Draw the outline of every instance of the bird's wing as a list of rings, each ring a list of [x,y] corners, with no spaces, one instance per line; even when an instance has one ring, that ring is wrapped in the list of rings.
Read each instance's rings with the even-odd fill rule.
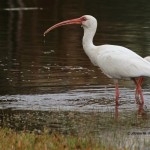
[[[97,64],[106,75],[113,78],[126,78],[142,76],[150,76],[150,63],[132,51],[126,48],[118,46],[113,46],[107,45],[109,46],[101,47],[101,51],[100,49],[97,56]]]

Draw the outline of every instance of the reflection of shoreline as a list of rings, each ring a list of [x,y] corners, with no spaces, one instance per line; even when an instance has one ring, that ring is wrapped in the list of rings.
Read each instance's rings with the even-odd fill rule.
[[[9,57],[8,55],[10,61],[11,61],[13,56],[11,55],[17,54],[18,49],[21,49],[22,41],[21,43],[22,39],[22,32],[23,16],[23,12],[21,11],[16,12],[18,13],[11,11],[9,11],[9,15],[10,17],[8,19],[8,34],[7,32],[8,38],[9,53]],[[6,9],[14,9],[15,4],[11,1],[13,0],[9,0],[8,4],[9,6],[10,7]],[[24,5],[22,1],[19,0],[17,1],[20,8],[21,10],[21,7],[24,7]]]
[[[8,34],[7,32],[8,38],[8,71],[8,75],[11,81],[10,83],[12,86],[16,86],[16,84],[17,84],[21,81],[20,76],[21,76],[20,71],[20,59],[19,52],[22,48],[22,37],[23,19],[23,12],[21,11],[16,12],[12,11],[9,11],[8,24]],[[9,8],[9,9],[13,9],[14,7],[14,5],[12,1],[11,0],[8,2]],[[22,1],[18,1],[18,3],[20,7],[24,7],[24,5]],[[18,67],[14,66],[14,60],[16,61]],[[15,77],[14,75],[15,72]]]

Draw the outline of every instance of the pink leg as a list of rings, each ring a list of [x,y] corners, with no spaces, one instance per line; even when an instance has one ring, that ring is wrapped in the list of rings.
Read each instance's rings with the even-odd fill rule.
[[[118,102],[119,94],[118,81],[116,79],[115,84],[115,89],[116,87],[115,91],[116,101],[116,106],[118,106]]]
[[[139,77],[138,82],[140,86],[143,84],[144,77],[143,79],[143,77]]]
[[[140,77],[138,80],[138,82],[134,77],[133,80],[136,85],[136,90],[135,97],[137,101],[139,98],[139,94],[140,96],[141,102],[139,103],[144,104],[144,100],[142,92],[141,86],[143,82],[143,77]]]
[[[144,78],[143,77],[139,77],[137,80],[138,85],[142,86]],[[136,93],[138,93],[138,90],[136,86]]]
[[[139,96],[140,94],[138,90],[138,86],[136,86],[135,97],[137,101],[138,104],[139,102]],[[143,77],[139,77],[137,80],[138,85],[140,85],[140,88],[143,82],[144,77],[143,79]],[[134,82],[135,82],[135,81],[134,80]]]
[[[141,86],[143,82],[144,78],[142,77],[140,77],[140,80],[138,84],[139,85],[139,89],[140,93],[139,93],[141,97],[141,104],[144,104],[144,99]]]

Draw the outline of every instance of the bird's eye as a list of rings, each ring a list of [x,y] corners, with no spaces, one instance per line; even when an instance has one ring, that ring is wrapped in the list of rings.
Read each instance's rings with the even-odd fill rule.
[[[82,21],[86,21],[88,19],[86,17],[82,17],[81,19]]]

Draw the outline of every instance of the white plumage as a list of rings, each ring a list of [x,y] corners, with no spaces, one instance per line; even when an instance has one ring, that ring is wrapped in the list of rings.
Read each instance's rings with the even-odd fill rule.
[[[136,94],[140,95],[142,103],[143,105],[144,101],[140,84],[136,79],[136,78],[146,76],[150,76],[150,62],[149,62],[138,55],[134,52],[127,48],[121,46],[113,45],[107,45],[95,46],[93,43],[93,38],[95,34],[97,27],[97,21],[93,16],[87,15],[82,16],[82,17],[65,21],[59,23],[51,27],[44,32],[44,36],[50,31],[55,28],[63,25],[74,24],[82,24],[82,26],[84,30],[84,34],[82,42],[84,51],[88,56],[92,63],[100,68],[104,74],[110,78],[114,78],[115,79],[116,87],[116,106],[118,103],[119,92],[118,87],[118,83],[117,79],[121,79],[123,78],[127,79],[131,79],[135,82],[136,86]]]
[[[96,65],[100,67],[104,74],[106,74],[108,77],[117,79],[126,78],[130,78],[142,76],[150,76],[150,63],[132,51],[126,48],[121,46],[109,45],[104,45],[100,46],[94,48],[96,49],[92,51],[97,51],[95,56],[93,57]]]

